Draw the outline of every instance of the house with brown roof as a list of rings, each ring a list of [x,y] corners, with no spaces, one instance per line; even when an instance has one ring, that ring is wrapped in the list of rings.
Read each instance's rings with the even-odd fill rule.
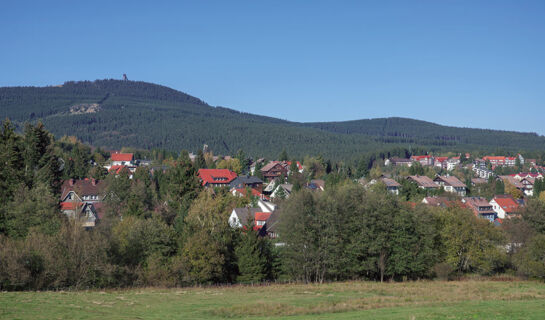
[[[497,217],[497,213],[493,210],[493,206],[485,199],[481,197],[466,197],[461,200],[466,206],[468,208],[472,210],[476,217],[481,217],[487,219],[491,222],[494,222]]]
[[[280,162],[276,161],[271,161],[266,165],[262,168],[260,169],[265,180],[271,181],[282,176],[287,176],[289,171],[289,166],[285,163]]]
[[[445,191],[453,193],[455,193],[458,195],[462,196],[462,197],[466,195],[466,185],[460,181],[457,177],[453,176],[437,176],[433,181],[443,187]]]
[[[437,190],[441,187],[439,185],[435,183],[432,179],[426,176],[422,176],[416,175],[415,176],[411,176],[407,177],[408,180],[414,183],[416,183],[419,188],[427,190]]]
[[[99,180],[86,178],[81,180],[71,179],[64,181],[61,187],[61,196],[60,201],[63,202],[71,201],[88,202],[98,202],[103,201],[106,184],[103,180]]]
[[[401,184],[394,180],[383,176],[377,179],[372,179],[367,185],[367,186],[377,184],[375,183],[380,182],[386,185],[387,191],[388,191],[394,194],[398,195],[401,187]]]

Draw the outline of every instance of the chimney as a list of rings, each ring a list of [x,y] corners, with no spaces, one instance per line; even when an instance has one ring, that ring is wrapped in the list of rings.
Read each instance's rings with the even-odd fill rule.
[[[73,179],[69,179],[69,184],[70,186],[74,186],[75,180]]]

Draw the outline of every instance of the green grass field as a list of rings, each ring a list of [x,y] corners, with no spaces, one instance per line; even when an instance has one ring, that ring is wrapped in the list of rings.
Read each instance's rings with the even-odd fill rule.
[[[0,319],[219,319],[223,318],[290,319],[454,319],[545,319],[545,283],[522,281],[507,282],[474,280],[453,282],[429,281],[398,283],[348,282],[317,285],[301,285],[239,286],[220,288],[189,288],[167,289],[148,288],[144,289],[64,292],[0,292]]]

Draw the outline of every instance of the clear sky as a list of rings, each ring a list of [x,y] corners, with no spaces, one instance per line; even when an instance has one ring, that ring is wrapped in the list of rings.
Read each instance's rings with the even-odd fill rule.
[[[0,86],[59,84],[68,80],[90,80],[121,77],[124,72],[130,79],[158,83],[186,92],[214,105],[296,121],[330,121],[395,116],[409,117],[455,126],[488,128],[545,133],[545,1],[478,1],[297,1],[197,1],[34,1],[1,1],[0,6]]]

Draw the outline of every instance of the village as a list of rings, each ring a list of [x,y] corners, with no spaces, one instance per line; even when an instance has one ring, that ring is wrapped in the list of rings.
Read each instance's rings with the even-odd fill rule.
[[[405,199],[408,206],[414,207],[418,205],[437,206],[446,208],[456,206],[469,209],[478,217],[485,219],[496,225],[501,225],[504,220],[518,217],[528,198],[537,197],[545,190],[544,176],[545,168],[538,165],[536,159],[526,159],[520,154],[512,157],[504,156],[486,156],[474,159],[468,153],[456,156],[413,155],[409,158],[390,157],[373,168],[368,176],[354,179],[363,188],[369,188],[375,185],[381,185],[385,191]],[[292,193],[303,188],[316,192],[323,192],[327,187],[327,176],[318,176],[306,174],[308,170],[300,161],[258,159],[251,162],[247,169],[238,173],[228,168],[199,168],[197,174],[202,187],[212,191],[218,188],[227,189],[234,196],[251,198],[249,206],[232,209],[231,215],[227,217],[230,227],[241,228],[251,222],[260,235],[274,239],[278,237],[276,227],[279,221],[278,203],[290,197]],[[61,189],[60,207],[63,213],[72,218],[77,217],[84,228],[93,228],[103,217],[105,193],[105,181],[91,178],[84,179],[70,179],[63,182]],[[134,159],[134,153],[124,153],[113,151],[104,167],[110,175],[126,174],[131,180],[137,168],[143,168],[152,175],[158,170],[164,171],[168,169],[166,165],[155,166],[152,161]],[[215,165],[220,162],[227,163],[235,159],[228,156],[222,157],[214,156],[212,160]],[[295,174],[299,177],[295,184],[290,182]],[[196,162],[196,155],[188,154],[191,161]],[[513,172],[508,174],[500,174],[496,172]]]

